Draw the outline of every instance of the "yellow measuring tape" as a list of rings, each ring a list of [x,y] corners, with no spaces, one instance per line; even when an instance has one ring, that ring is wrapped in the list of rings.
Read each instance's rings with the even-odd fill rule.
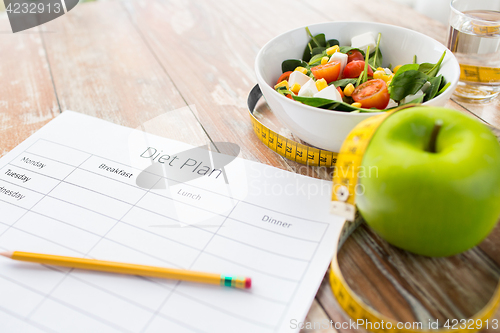
[[[473,30],[476,34],[480,35],[493,36],[497,35],[500,31],[500,25],[497,24],[493,22],[489,24],[484,24],[487,22],[480,22],[472,21],[472,24]]]
[[[282,156],[300,163],[312,166],[335,166],[333,181],[332,205],[331,210],[337,215],[344,217],[348,221],[344,225],[339,242],[340,245],[361,222],[361,219],[355,220],[356,215],[355,200],[358,170],[361,165],[362,159],[372,137],[384,120],[397,111],[386,112],[369,118],[361,122],[350,132],[342,145],[339,153],[322,150],[304,145],[282,136],[263,125],[253,114],[256,105],[262,94],[257,84],[249,94],[248,103],[252,124],[255,133],[264,144]],[[378,312],[364,303],[361,298],[354,293],[343,278],[336,256],[331,261],[329,278],[332,291],[341,306],[348,315],[361,326],[377,333],[393,333],[402,332],[406,333],[441,332],[474,332],[482,328],[500,329],[500,322],[488,320],[495,312],[500,302],[500,283],[497,287],[492,298],[484,308],[475,315],[467,319],[456,319],[456,324],[452,319],[448,322],[450,329],[427,330],[413,325],[406,327],[408,323],[398,322]]]
[[[486,67],[461,64],[460,65],[461,72],[460,77],[460,81],[465,81],[479,83],[500,83],[500,68]],[[492,36],[498,35],[500,31],[500,25],[493,23],[488,25],[483,22],[477,22],[473,21],[472,24],[474,32],[479,35]]]
[[[461,63],[460,68],[461,71],[460,78],[461,81],[465,81],[479,83],[500,83],[500,68],[484,67],[468,65],[462,65]]]
[[[251,91],[248,98],[248,104],[253,128],[255,133],[262,142],[271,149],[280,155],[298,163],[314,166],[318,166],[333,167],[337,161],[337,153],[304,145],[280,135],[263,125],[253,114],[253,112],[258,101],[262,97],[262,92],[257,84]]]

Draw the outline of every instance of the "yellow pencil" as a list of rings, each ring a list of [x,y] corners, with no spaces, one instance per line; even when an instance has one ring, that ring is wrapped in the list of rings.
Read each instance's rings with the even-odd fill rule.
[[[243,289],[247,289],[251,287],[251,279],[247,277],[229,276],[219,274],[200,272],[178,269],[141,265],[81,258],[42,254],[16,251],[14,252],[8,252],[0,253],[0,255],[16,260],[24,261],[42,264],[61,266],[83,269],[123,274],[136,275],[179,280],[203,283],[212,284]]]

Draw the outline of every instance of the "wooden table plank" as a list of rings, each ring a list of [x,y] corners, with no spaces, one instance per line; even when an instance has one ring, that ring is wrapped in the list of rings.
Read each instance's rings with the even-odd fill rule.
[[[2,156],[56,116],[60,112],[51,80],[49,67],[43,45],[43,40],[49,33],[41,35],[37,28],[24,33],[12,34],[5,12],[0,19],[0,40],[2,47],[0,66],[0,80],[2,84],[2,89],[0,97],[0,115],[1,119],[0,126],[0,156]]]
[[[305,319],[299,327],[305,327],[299,331],[301,333],[336,333],[338,332],[334,327],[329,316],[325,313],[323,309],[317,300],[314,300],[312,304],[308,314]]]
[[[487,103],[469,103],[453,97],[453,101],[465,109],[479,117],[483,121],[497,128],[500,128],[500,96]]]
[[[158,57],[188,104],[195,104],[200,116],[200,121],[213,141],[228,141],[239,145],[241,149],[241,157],[248,159],[255,160],[291,171],[291,163],[266,148],[255,136],[250,126],[246,100],[248,93],[256,81],[254,76],[253,63],[258,47],[227,20],[219,9],[210,2],[189,0],[191,1],[159,1],[151,2],[129,1],[125,2],[134,22]]]
[[[413,10],[408,6],[389,0],[373,0],[369,1],[359,0],[349,0],[349,6],[344,6],[345,0],[323,0],[311,1],[301,0],[304,6],[309,6],[315,9],[319,15],[326,16],[328,20],[335,21],[361,21],[385,23],[400,26],[423,33],[432,37],[444,44],[446,40],[447,31],[445,26],[441,23]]]
[[[43,29],[55,32],[46,37],[46,45],[48,57],[52,66],[52,72],[56,89],[62,109],[68,109],[91,115],[126,126],[143,129],[150,133],[179,140],[195,145],[206,145],[209,139],[193,113],[195,109],[187,105],[174,84],[143,40],[133,25],[128,14],[119,2],[102,2],[82,5],[62,17],[43,25]]]

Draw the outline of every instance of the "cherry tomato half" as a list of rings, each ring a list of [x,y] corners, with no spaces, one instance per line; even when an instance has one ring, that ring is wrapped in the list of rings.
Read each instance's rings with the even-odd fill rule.
[[[354,61],[348,63],[345,68],[343,72],[343,78],[358,78],[361,73],[364,69],[365,65],[365,62],[361,60],[352,60]],[[368,74],[368,76],[372,77],[373,75],[373,71],[370,66],[367,66]]]
[[[357,50],[351,50],[347,52],[348,57],[347,61],[348,63],[355,60],[360,60],[364,61],[365,60],[361,52]]]
[[[340,70],[341,66],[340,62],[333,61],[322,65],[320,65],[313,67],[310,69],[313,74],[317,80],[324,78],[327,82],[328,83],[335,81],[338,77],[340,73]]]
[[[293,72],[291,71],[286,71],[288,72],[284,72],[279,78],[277,82],[278,85],[281,81],[288,80],[290,75]]]
[[[366,82],[358,86],[353,92],[351,96],[355,102],[361,103],[361,108],[370,108],[385,109],[389,103],[390,97],[388,92],[386,83],[380,79],[374,79]]]
[[[341,88],[339,87],[337,87],[337,91],[338,91],[342,99],[344,98],[344,94]]]

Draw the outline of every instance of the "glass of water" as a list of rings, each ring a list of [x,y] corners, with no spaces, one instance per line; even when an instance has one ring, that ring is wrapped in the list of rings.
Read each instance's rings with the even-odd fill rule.
[[[497,96],[500,90],[500,0],[451,0],[450,27],[447,46],[454,54],[460,64],[461,72],[459,85],[454,93],[456,97],[470,101],[488,101]]]

